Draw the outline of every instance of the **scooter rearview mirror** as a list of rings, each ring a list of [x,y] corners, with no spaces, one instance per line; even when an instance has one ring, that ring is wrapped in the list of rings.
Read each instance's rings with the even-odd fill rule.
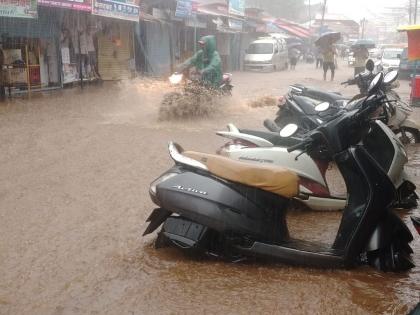
[[[313,109],[318,112],[322,112],[328,110],[330,108],[330,104],[328,102],[324,102],[319,104]]]
[[[398,75],[398,71],[394,70],[389,72],[384,76],[384,84],[390,84],[394,82],[396,79],[397,81]]]
[[[297,129],[298,131],[298,126],[295,124],[287,124],[282,130],[281,128],[280,135],[281,137],[286,138],[291,136],[296,133]]]
[[[369,94],[371,95],[375,93],[379,88],[381,85],[383,81],[383,73],[381,72],[377,74],[371,82],[369,87],[368,90]]]

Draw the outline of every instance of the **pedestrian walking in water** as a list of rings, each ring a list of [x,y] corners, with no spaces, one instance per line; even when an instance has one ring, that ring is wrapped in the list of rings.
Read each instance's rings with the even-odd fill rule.
[[[0,46],[0,101],[2,101],[4,100],[6,95],[5,90],[4,73],[3,68],[4,60],[4,56],[2,48]]]
[[[335,59],[336,51],[332,44],[331,44],[326,47],[325,48],[323,52],[323,71],[324,69],[323,78],[325,82],[327,74],[327,73],[330,68],[331,72],[331,81],[335,80],[334,79],[335,71]]]
[[[295,70],[298,59],[300,53],[299,52],[296,48],[292,48],[291,50],[290,48],[289,54],[290,64],[290,68],[291,70]]]
[[[322,68],[323,64],[323,57],[321,49],[318,46],[316,49],[316,68],[319,69],[317,68]]]

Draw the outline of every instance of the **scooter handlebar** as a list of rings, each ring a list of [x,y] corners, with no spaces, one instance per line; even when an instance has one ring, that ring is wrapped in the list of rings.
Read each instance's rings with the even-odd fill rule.
[[[305,149],[307,145],[311,142],[311,139],[305,139],[301,142],[295,145],[288,147],[287,150],[289,153],[300,149]]]

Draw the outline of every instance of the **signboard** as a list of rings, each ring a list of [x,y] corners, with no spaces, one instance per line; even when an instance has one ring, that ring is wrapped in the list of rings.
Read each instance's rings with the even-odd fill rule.
[[[177,3],[175,14],[175,17],[182,18],[190,17],[192,15],[193,5],[191,0],[178,0]]]
[[[139,20],[140,10],[139,5],[141,0],[93,0],[92,10],[92,14],[102,16],[120,19],[138,22]]]
[[[91,12],[92,10],[92,0],[38,0],[38,4],[43,6],[56,7],[75,10],[82,11]]]
[[[229,14],[239,15],[240,16],[244,16],[245,14],[245,0],[229,0]]]
[[[242,31],[243,27],[243,23],[244,22],[233,19],[229,19],[229,28],[233,30],[240,31]]]
[[[8,17],[23,18],[37,18],[37,0],[0,0],[0,16]]]
[[[185,20],[185,26],[195,28],[207,28],[207,23],[199,20],[195,15],[195,17],[193,16],[194,17],[189,17],[186,19]]]

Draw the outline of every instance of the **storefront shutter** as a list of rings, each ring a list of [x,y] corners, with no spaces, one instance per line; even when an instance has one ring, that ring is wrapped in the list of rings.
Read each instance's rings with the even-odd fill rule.
[[[132,77],[132,73],[130,69],[130,60],[132,59],[131,54],[132,40],[130,30],[128,25],[126,25],[122,28],[120,41],[118,41],[119,45],[114,41],[113,41],[107,36],[102,34],[98,36],[98,69],[102,79],[105,80],[117,80],[128,79]]]
[[[149,61],[152,69],[148,69],[153,71],[153,75],[159,76],[168,74],[170,71],[170,66],[169,27],[158,22],[151,22],[146,24],[146,30],[147,46]]]

